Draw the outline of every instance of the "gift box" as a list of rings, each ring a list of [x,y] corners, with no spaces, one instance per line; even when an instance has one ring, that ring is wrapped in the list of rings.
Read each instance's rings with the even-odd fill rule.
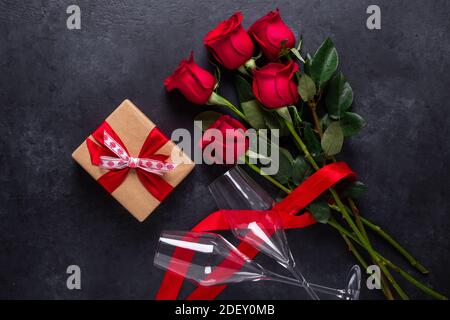
[[[190,172],[194,167],[193,161],[158,129],[154,123],[148,118],[129,100],[124,100],[105,120],[72,154],[73,159],[78,163],[139,221],[145,220],[155,209]]]

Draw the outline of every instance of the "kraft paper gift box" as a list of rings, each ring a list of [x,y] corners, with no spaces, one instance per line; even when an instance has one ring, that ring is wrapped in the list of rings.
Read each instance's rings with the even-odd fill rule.
[[[138,157],[142,147],[146,141],[150,132],[157,126],[148,118],[129,100],[126,100],[105,119],[105,121],[121,141],[127,150],[130,157]],[[129,169],[127,175],[120,185],[110,192],[113,197],[137,219],[142,222],[157,208],[160,202],[144,185],[138,175],[137,170]],[[153,154],[169,156],[166,161],[171,162],[176,154],[175,168],[171,171],[165,172],[159,177],[169,184],[168,188],[169,192],[179,184],[194,169],[194,164],[188,156],[171,141],[168,138],[166,143],[161,143],[162,146]],[[102,167],[92,163],[91,156],[92,144],[99,145],[91,134],[72,154],[73,159],[79,164],[96,180],[100,178],[110,171]]]

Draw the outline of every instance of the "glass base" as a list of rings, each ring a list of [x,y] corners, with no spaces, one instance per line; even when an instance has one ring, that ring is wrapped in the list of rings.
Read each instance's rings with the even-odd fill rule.
[[[359,266],[355,264],[350,270],[347,277],[347,285],[345,291],[345,295],[344,299],[349,300],[358,300],[359,298],[360,291],[361,285],[361,270]]]

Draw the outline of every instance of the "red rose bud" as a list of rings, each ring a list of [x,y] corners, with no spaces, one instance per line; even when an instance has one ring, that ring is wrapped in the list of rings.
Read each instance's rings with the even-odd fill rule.
[[[202,105],[207,103],[212,94],[217,82],[214,76],[206,70],[197,65],[194,60],[192,52],[188,60],[184,60],[179,64],[174,73],[164,80],[164,84],[169,92],[177,88],[186,98],[186,99],[196,104]]]
[[[249,148],[249,141],[245,134],[246,128],[237,120],[227,115],[221,115],[204,133],[200,145],[203,151],[207,146],[210,152],[214,149],[215,153],[210,161],[219,164],[223,164],[223,163],[231,165],[236,163],[238,158],[244,154]],[[215,135],[221,134],[220,139]]]
[[[285,41],[284,48],[291,48],[295,46],[295,37],[291,29],[282,20],[278,9],[275,11],[271,11],[265,16],[256,21],[249,29],[249,33],[260,46],[263,53],[266,58],[272,61],[276,61],[280,55],[282,47],[282,42]]]
[[[207,48],[221,65],[228,69],[234,70],[245,64],[252,57],[254,50],[254,45],[252,40],[241,24],[242,18],[242,14],[238,12],[229,17],[229,19],[222,22],[214,29],[207,34],[204,39],[204,43]]]
[[[253,72],[253,92],[258,101],[268,108],[278,108],[294,104],[298,101],[299,97],[296,84],[293,78],[295,73],[298,69],[298,65],[291,60],[288,64],[276,63],[270,63],[263,67]]]

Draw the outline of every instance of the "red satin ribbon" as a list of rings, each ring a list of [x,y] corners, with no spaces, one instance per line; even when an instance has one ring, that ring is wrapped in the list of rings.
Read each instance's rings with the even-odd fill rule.
[[[107,156],[113,157],[117,156],[104,145],[104,130],[129,154],[128,151],[118,135],[114,131],[105,120],[92,134],[95,140],[95,142],[89,138],[86,141],[91,159],[92,165],[100,165],[100,156]],[[173,189],[173,187],[161,177],[153,173],[143,170],[140,168],[136,168],[136,172],[139,179],[144,186],[148,191],[153,196],[161,203]],[[165,161],[170,157],[165,155],[155,153],[170,140],[155,126],[150,132],[142,146],[138,157],[152,159],[161,161]],[[126,178],[130,169],[129,167],[124,167],[126,168],[110,170],[96,180],[110,193],[117,189],[123,182]]]
[[[311,213],[307,212],[297,216],[296,214],[324,192],[341,180],[346,178],[355,179],[356,175],[344,162],[330,164],[321,168],[295,189],[285,198],[271,209],[276,210],[280,216],[282,220],[284,228],[288,229],[305,227],[317,223]],[[212,213],[195,226],[191,231],[195,232],[229,230],[229,225],[224,215],[229,213],[245,215],[254,211],[248,210],[220,210]],[[156,297],[157,300],[171,300],[176,299],[183,283],[184,277],[167,270],[164,277]],[[216,286],[199,286],[186,298],[189,300],[210,300],[215,298],[228,285],[218,285]],[[242,242],[236,247],[242,252],[250,258],[253,259],[259,251],[245,242]],[[173,258],[178,258],[188,261],[192,258],[193,252],[189,253],[184,250],[174,250]],[[241,266],[232,265],[234,270],[238,270]],[[226,258],[221,264],[229,264]]]

